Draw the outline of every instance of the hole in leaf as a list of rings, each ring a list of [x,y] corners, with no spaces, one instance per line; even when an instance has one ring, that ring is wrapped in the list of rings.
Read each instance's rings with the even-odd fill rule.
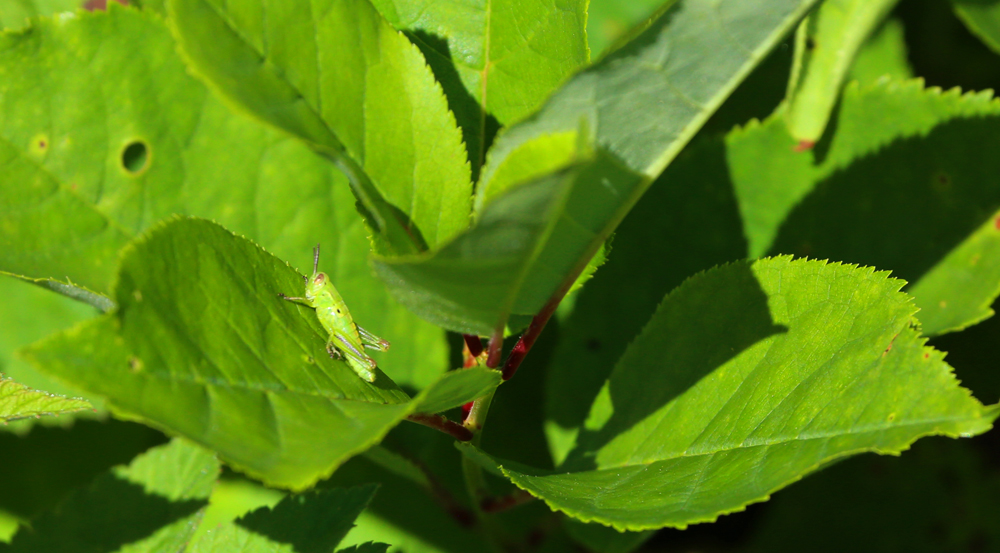
[[[123,151],[121,157],[122,166],[130,173],[134,175],[140,173],[146,168],[148,159],[148,149],[145,143],[138,141],[133,141]]]

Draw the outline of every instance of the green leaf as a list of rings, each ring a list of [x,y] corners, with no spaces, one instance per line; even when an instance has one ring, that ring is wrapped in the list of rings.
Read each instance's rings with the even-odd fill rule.
[[[925,435],[967,436],[987,431],[995,415],[959,386],[942,354],[926,346],[913,327],[915,309],[907,295],[897,292],[902,283],[870,269],[784,257],[732,264],[695,276],[666,297],[645,329],[627,350],[596,399],[574,449],[556,473],[500,462],[504,474],[520,487],[545,500],[551,507],[584,521],[596,521],[623,530],[641,530],[715,520],[718,515],[739,510],[841,457],[865,451],[895,454]]]
[[[123,414],[141,418],[214,449],[230,464],[273,485],[302,490],[329,473],[348,457],[369,447],[411,411],[407,395],[381,373],[373,385],[363,381],[342,361],[333,361],[325,351],[327,337],[313,311],[282,300],[276,294],[302,288],[302,275],[258,247],[205,220],[177,219],[156,228],[125,253],[115,295],[121,310],[35,345],[25,353],[44,372],[108,398],[109,403]]]
[[[93,409],[92,405],[84,399],[67,397],[31,389],[10,379],[0,376],[0,422],[5,424],[10,421],[29,417],[56,416],[65,413],[87,409]]]
[[[428,413],[436,413],[460,406],[467,402],[483,396],[492,391],[501,383],[501,376],[499,371],[482,367],[474,367],[466,369],[459,369],[446,373],[436,382],[421,394],[416,410]]]
[[[80,397],[79,391],[55,382],[39,373],[28,363],[15,354],[16,350],[97,313],[92,307],[53,293],[40,287],[17,279],[0,276],[0,335],[0,373],[30,388],[64,396]],[[0,428],[17,432],[25,431],[35,424],[64,424],[79,418],[93,418],[96,414],[103,413],[103,405],[98,397],[84,395],[85,399],[92,405],[92,410],[79,411],[56,418],[23,419]]]
[[[973,34],[980,38],[985,44],[995,52],[1000,53],[1000,5],[995,2],[980,0],[951,0],[955,12]]]
[[[322,244],[324,268],[352,307],[352,314],[366,325],[381,330],[394,345],[383,367],[397,382],[421,390],[448,368],[444,332],[411,314],[391,298],[366,263],[370,242],[344,175],[298,142],[229,110],[188,73],[161,18],[112,4],[109,12],[85,13],[64,21],[41,20],[29,32],[0,35],[0,74],[8,85],[0,99],[0,149],[11,153],[0,186],[0,269],[35,278],[51,278],[109,295],[118,260],[118,250],[134,236],[173,212],[207,217],[253,239],[304,270],[312,269],[312,246]],[[122,166],[123,151],[136,142],[146,145],[148,166],[135,175]],[[95,80],[77,71],[83,58],[103,76]],[[125,229],[97,248],[108,229]],[[44,152],[33,138],[46,137]],[[58,101],[64,95],[78,99],[73,102]],[[50,193],[39,193],[44,183]]]
[[[600,388],[627,347],[647,322],[664,296],[691,275],[719,264],[746,258],[746,246],[739,212],[725,160],[725,147],[721,139],[698,140],[678,157],[643,197],[616,231],[612,252],[607,263],[577,297],[571,314],[558,329],[559,340],[549,366],[544,418],[550,451],[557,466],[564,459]]]
[[[687,0],[672,4],[630,43],[572,78],[550,98],[537,114],[508,130],[495,141],[476,194],[477,225],[455,241],[426,256],[376,260],[376,270],[401,302],[419,315],[451,330],[490,335],[492,329],[501,328],[510,315],[535,315],[555,295],[569,287],[649,185],[747,73],[811,5],[811,0],[782,0],[775,2],[742,2],[719,5],[710,0]],[[524,170],[527,160],[545,159],[544,171],[567,167],[585,149],[571,145],[597,143],[596,158],[580,170],[572,189],[554,185],[562,174],[548,176]],[[523,196],[532,193],[533,214],[547,214],[546,226],[538,220],[525,229],[526,218],[511,206],[529,204]],[[471,274],[476,274],[482,286],[472,286]],[[499,243],[480,241],[480,237],[498,238]],[[733,48],[719,48],[718,44],[732,44]],[[533,184],[520,184],[529,177]],[[562,203],[563,209],[549,210]]]
[[[477,225],[438,251],[411,257],[374,257],[373,264],[376,272],[387,284],[398,300],[423,318],[446,328],[467,334],[491,335],[496,328],[502,328],[510,314],[532,314],[533,304],[525,311],[521,297],[531,292],[539,292],[531,299],[544,302],[551,293],[548,289],[523,290],[531,272],[546,272],[546,265],[568,261],[563,258],[545,257],[552,241],[563,237],[554,235],[556,225],[565,212],[565,207],[572,190],[585,179],[593,180],[593,175],[582,175],[577,165],[514,188],[491,202],[481,215]]]
[[[627,2],[616,0],[592,0],[588,6],[587,29],[587,39],[592,55],[595,59],[606,52],[618,39],[626,35],[629,30],[652,16],[656,8],[663,4],[662,0],[634,0]]]
[[[300,138],[321,153],[334,159],[347,173],[370,224],[391,251],[407,253],[433,246],[467,227],[469,213],[470,175],[459,131],[442,92],[418,49],[388,25],[366,0],[325,0],[316,5],[304,1],[270,0],[237,4],[210,0],[171,0],[168,4],[169,19],[185,55],[197,73],[233,105]]]
[[[11,31],[20,29],[28,25],[28,19],[40,16],[46,16],[60,12],[72,12],[80,8],[81,4],[80,0],[10,0],[0,5],[0,29]]]
[[[474,2],[438,2],[429,4],[413,0],[373,0],[373,4],[396,28],[414,31],[418,39],[424,40],[441,55],[450,59],[466,91],[482,108],[505,126],[531,114],[570,73],[588,61],[585,27],[587,16],[587,3],[582,0],[555,3],[524,1],[497,3],[481,0]]]
[[[849,79],[856,80],[863,86],[873,84],[881,78],[887,78],[899,81],[911,79],[915,76],[908,60],[908,53],[904,35],[904,29],[900,20],[896,18],[889,18],[883,24],[880,29],[875,32],[858,51],[849,73]]]
[[[920,318],[925,335],[935,335],[983,320],[1000,287],[988,229],[1000,204],[1000,192],[992,183],[997,156],[991,151],[1000,104],[988,92],[963,95],[957,90],[924,89],[920,80],[905,83],[881,82],[865,89],[850,84],[845,91],[830,143],[814,152],[793,152],[794,142],[782,127],[779,113],[765,122],[732,132],[726,139],[729,174],[739,199],[751,255],[787,253],[867,264],[890,270],[908,281],[922,311]],[[948,285],[941,280],[954,277],[963,285]]]
[[[287,497],[273,507],[263,507],[208,533],[186,550],[192,553],[227,552],[237,550],[248,553],[268,553],[278,551],[309,553],[332,553],[353,525],[354,520],[375,496],[376,485],[345,489],[322,490]]]
[[[170,444],[155,448],[138,457],[127,467],[116,468],[99,478],[88,488],[80,490],[54,513],[45,515],[32,523],[32,529],[22,529],[7,547],[0,543],[0,551],[21,552],[56,551],[68,553],[100,553],[116,551],[181,552],[195,529],[219,471],[219,464],[210,453],[176,439]]]
[[[801,149],[810,149],[822,136],[846,78],[858,51],[898,0],[825,0],[800,26],[796,35],[795,58],[787,96],[788,106],[785,114],[789,132],[797,141]]]
[[[57,293],[89,305],[95,308],[101,312],[106,312],[110,311],[116,307],[113,301],[105,295],[97,293],[80,286],[75,285],[71,283],[63,283],[55,279],[47,278],[41,278],[35,279],[0,271],[0,275],[7,276],[33,284],[40,287]]]
[[[214,450],[235,467],[276,486],[302,490],[330,473],[347,458],[371,446],[422,403],[450,406],[468,401],[495,385],[495,377],[471,370],[447,375],[440,386],[432,386],[414,402],[381,372],[372,385],[359,378],[343,361],[334,361],[326,352],[327,337],[313,310],[284,301],[277,294],[301,288],[304,277],[257,246],[206,220],[178,218],[159,226],[125,250],[115,296],[120,310],[34,345],[25,354],[42,371],[106,398],[119,413],[185,436]]]

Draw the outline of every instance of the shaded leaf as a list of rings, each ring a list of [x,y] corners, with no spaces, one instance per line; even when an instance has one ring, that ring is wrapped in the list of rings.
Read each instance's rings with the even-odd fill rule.
[[[965,25],[991,49],[995,52],[1000,53],[1000,3],[987,0],[951,0],[955,12]]]
[[[325,0],[316,6],[304,0],[268,0],[238,4],[206,0],[171,0],[168,4],[169,19],[185,55],[197,73],[233,105],[300,138],[345,170],[375,232],[389,251],[408,253],[434,246],[467,226],[471,183],[460,134],[441,91],[418,49],[386,22],[366,0]]]
[[[245,515],[233,522],[224,524],[208,533],[186,550],[192,553],[206,553],[238,550],[249,553],[282,551],[301,553],[332,553],[352,526],[356,517],[367,505],[375,494],[377,486],[364,486],[347,489],[320,490],[298,495],[290,495],[273,507],[263,507]]]
[[[414,31],[442,56],[450,59],[466,91],[482,108],[504,125],[513,123],[534,111],[557,86],[573,71],[589,61],[584,27],[587,19],[587,3],[580,0],[556,3],[531,0],[497,3],[487,1],[426,3],[414,0],[374,0],[373,4],[396,28]]]
[[[100,421],[77,418],[72,424],[58,427],[38,424],[22,435],[7,432],[0,434],[0,511],[12,514],[24,521],[31,520],[62,503],[69,493],[86,485],[115,465],[128,462],[145,450],[162,444],[167,440],[161,433],[142,425],[114,420]]]
[[[94,408],[86,399],[77,398],[71,398],[29,388],[10,379],[0,376],[0,422],[5,424],[10,421],[29,417],[56,416],[65,413]]]
[[[648,186],[749,71],[811,5],[810,0],[768,2],[766,11],[759,2],[718,3],[706,0],[687,0],[672,4],[626,46],[570,79],[534,116],[508,129],[495,142],[476,193],[477,226],[454,242],[425,257],[408,257],[376,261],[376,269],[401,301],[422,317],[459,332],[487,334],[489,328],[501,328],[510,315],[535,315],[557,292],[568,288]],[[497,205],[529,186],[521,184],[526,178],[535,183],[553,181],[544,172],[565,166],[579,155],[575,142],[595,142],[598,150],[595,160],[583,168],[564,201],[565,188],[548,185],[548,198],[538,197],[532,205],[545,206],[565,202],[565,209],[550,212],[551,237],[542,244],[533,238],[517,244],[518,255],[511,256],[511,236],[490,249],[467,238],[508,225],[517,229],[525,220],[518,214],[498,218]],[[484,285],[476,289],[466,283],[459,293],[453,284],[437,286],[443,274],[469,276],[469,268],[476,268]],[[482,274],[499,264],[505,268],[503,289],[498,291],[497,280]],[[533,159],[546,159],[543,172],[530,173],[520,169]],[[523,255],[537,247],[544,246],[537,256]],[[733,48],[719,48],[717,44],[732,44]]]
[[[725,162],[725,145],[720,138],[696,142],[680,154],[628,215],[616,231],[612,252],[607,263],[577,297],[571,315],[561,320],[556,348],[548,370],[544,407],[545,427],[553,460],[557,465],[564,459],[599,390],[628,345],[640,332],[664,296],[691,275],[720,264],[746,257],[746,246],[738,207]],[[524,362],[533,362],[535,350]]]
[[[213,455],[197,447],[176,440],[170,444],[155,448],[137,458],[127,467],[119,467],[99,478],[89,487],[74,494],[57,512],[46,515],[33,522],[32,529],[23,529],[15,535],[9,546],[0,543],[0,551],[20,552],[57,551],[69,553],[100,553],[116,551],[142,551],[157,552],[182,551],[186,542],[192,535],[219,471],[219,466]]]
[[[870,87],[847,86],[836,122],[836,132],[827,146],[821,143],[816,152],[792,152],[793,142],[775,118],[734,132],[726,138],[729,173],[739,201],[752,257],[768,253],[789,253],[874,265],[908,280],[922,312],[920,318],[925,335],[933,335],[971,325],[989,314],[988,307],[998,292],[995,259],[988,256],[991,246],[988,223],[1000,207],[1000,187],[996,187],[993,150],[1000,146],[995,126],[1000,106],[989,93],[965,94],[923,88],[920,80],[906,83],[882,82]],[[940,277],[954,274],[968,285],[960,287],[941,286]],[[922,284],[924,278],[938,279],[938,284]]]
[[[865,456],[848,460],[829,468],[775,497],[753,532],[744,551],[773,553],[801,551],[805,548],[818,553],[837,552],[855,548],[861,543],[881,551],[939,552],[976,549],[993,550],[1000,542],[1000,531],[991,515],[1000,509],[1000,480],[981,454],[990,445],[991,436],[987,435],[968,441],[944,442],[940,440],[921,441],[900,458]]]
[[[430,493],[429,489],[376,464],[365,456],[359,456],[349,461],[335,473],[329,482],[321,485],[344,485],[361,482],[378,482],[380,491],[367,510],[358,517],[356,525],[345,538],[344,545],[358,545],[372,541],[387,542],[408,553],[459,553],[488,550],[490,546],[481,533],[468,525],[472,520],[471,511],[467,512],[469,517],[463,525]],[[427,435],[430,430],[414,426],[410,429]],[[454,449],[449,446],[446,450],[453,455]],[[460,475],[461,470],[457,469],[454,474]]]
[[[500,461],[503,471],[514,483],[575,518],[611,525],[620,530],[641,530],[715,520],[718,515],[742,509],[837,458],[864,451],[898,453],[922,435],[941,434],[955,437],[980,433],[990,428],[996,409],[986,409],[960,386],[940,353],[926,346],[913,328],[915,308],[905,294],[897,292],[902,282],[863,268],[783,257],[728,265],[694,277],[667,296],[646,328],[626,352],[595,401],[574,448],[556,474]]]
[[[388,544],[372,542],[368,542],[356,545],[341,550],[337,553],[385,553],[390,546]]]

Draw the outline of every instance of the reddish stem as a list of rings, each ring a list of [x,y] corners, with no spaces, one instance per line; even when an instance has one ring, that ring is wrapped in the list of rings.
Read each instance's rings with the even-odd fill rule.
[[[465,342],[466,346],[469,352],[473,358],[477,357],[483,352],[483,348],[481,340],[478,336],[467,334],[463,335]]]
[[[503,327],[495,330],[489,341],[488,348],[488,354],[486,362],[486,366],[489,368],[496,368],[500,363],[502,351],[503,337]]]
[[[530,350],[561,301],[563,294],[556,294],[532,320],[529,326],[520,338],[508,357],[502,371],[502,377],[504,381],[508,380],[513,377],[522,361]]]
[[[439,415],[422,413],[416,413],[408,416],[407,420],[430,427],[450,435],[460,441],[470,441],[473,437],[473,433],[469,429],[462,425],[452,421],[443,416]]]
[[[496,497],[488,497],[483,499],[480,503],[481,510],[488,513],[498,513],[529,502],[535,499],[531,494],[523,490],[518,490],[507,495]]]

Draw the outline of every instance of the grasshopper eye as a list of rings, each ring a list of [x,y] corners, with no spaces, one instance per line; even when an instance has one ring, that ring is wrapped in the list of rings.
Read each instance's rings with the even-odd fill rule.
[[[325,283],[326,277],[325,273],[319,273],[314,277],[313,281],[315,285],[321,285]]]

